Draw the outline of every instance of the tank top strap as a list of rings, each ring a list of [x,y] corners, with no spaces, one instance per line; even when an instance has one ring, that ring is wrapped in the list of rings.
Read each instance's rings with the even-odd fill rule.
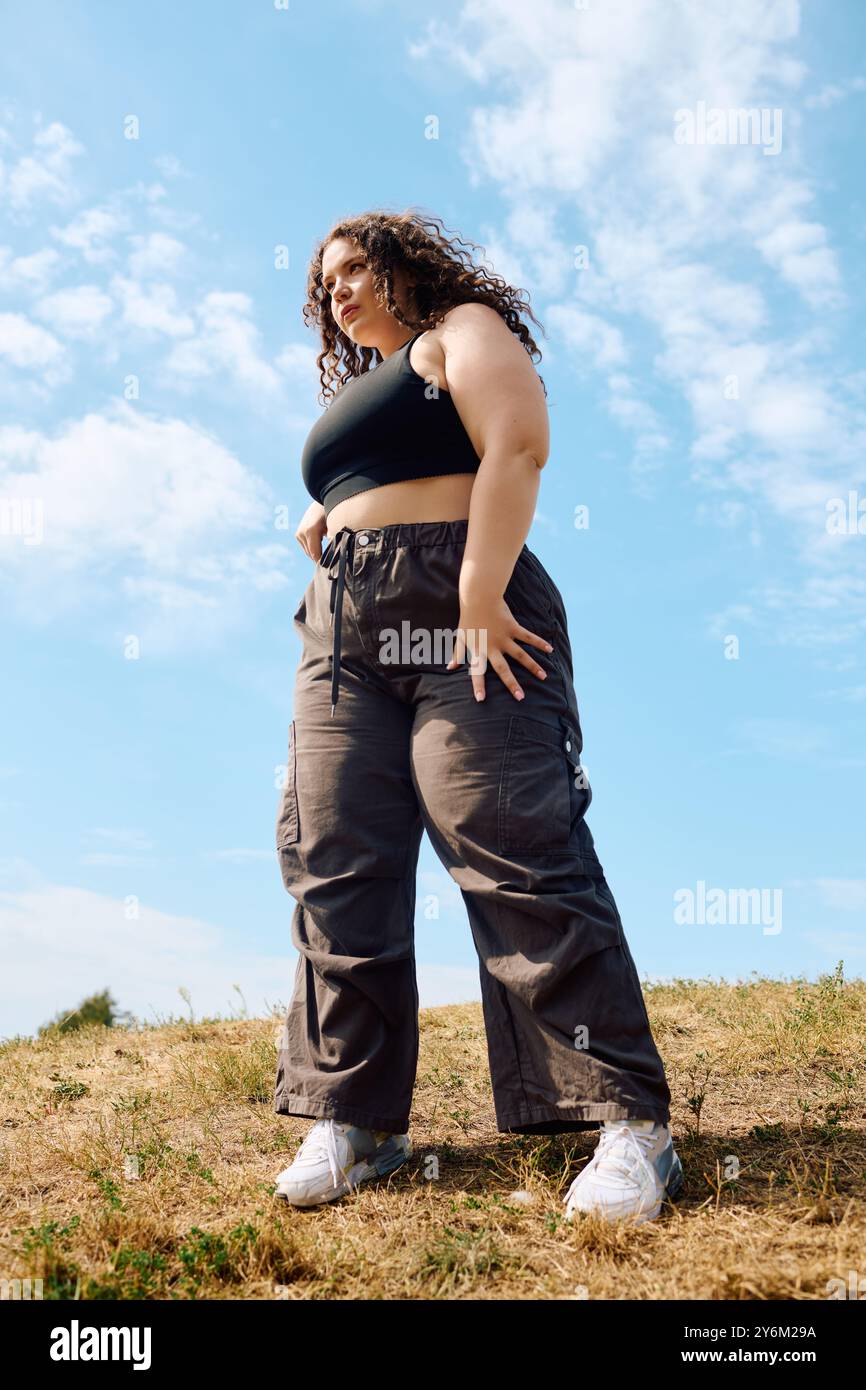
[[[415,332],[412,336],[398,351],[403,356],[400,365],[400,375],[405,374],[411,376],[417,376],[419,375],[412,366],[410,359],[410,355],[411,347],[426,330],[421,329]]]

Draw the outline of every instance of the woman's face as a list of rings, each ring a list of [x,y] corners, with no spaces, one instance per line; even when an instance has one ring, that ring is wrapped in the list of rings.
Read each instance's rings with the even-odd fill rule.
[[[371,272],[365,252],[356,242],[347,238],[336,238],[326,246],[322,260],[322,286],[330,298],[330,308],[335,325],[358,346],[378,347],[383,334],[388,338],[397,322],[387,309],[376,301]],[[404,303],[405,275],[399,267],[394,274],[394,294],[402,309]]]

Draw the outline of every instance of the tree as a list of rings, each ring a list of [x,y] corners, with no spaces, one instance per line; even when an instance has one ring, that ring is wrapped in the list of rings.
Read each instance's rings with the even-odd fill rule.
[[[66,1032],[75,1030],[89,1024],[102,1024],[107,1027],[112,1027],[125,1022],[130,1015],[117,1012],[116,1002],[107,988],[84,999],[75,1009],[58,1014],[52,1021],[39,1027],[37,1036],[42,1036],[49,1032]]]

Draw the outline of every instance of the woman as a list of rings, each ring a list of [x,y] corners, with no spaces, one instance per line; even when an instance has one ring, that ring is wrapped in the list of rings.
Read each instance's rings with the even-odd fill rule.
[[[376,212],[341,222],[327,234],[311,262],[305,320],[319,329],[323,404],[341,387],[306,439],[301,472],[313,501],[295,536],[317,567],[293,619],[304,648],[296,679],[286,784],[277,815],[277,844],[284,886],[296,900],[291,933],[300,957],[281,1041],[274,1110],[316,1120],[291,1165],[277,1177],[277,1193],[300,1207],[334,1200],[369,1178],[391,1172],[412,1153],[407,1130],[419,1054],[413,926],[417,856],[423,828],[462,893],[480,962],[481,990],[497,1128],[503,1133],[550,1133],[602,1127],[597,1151],[566,1193],[566,1216],[595,1209],[607,1218],[653,1219],[683,1180],[668,1128],[670,1095],[620,918],[584,816],[592,796],[579,762],[582,744],[566,616],[560,591],[526,544],[548,449],[546,391],[531,362],[538,350],[519,314],[538,322],[517,291],[472,262],[459,238],[447,240],[438,219]]]

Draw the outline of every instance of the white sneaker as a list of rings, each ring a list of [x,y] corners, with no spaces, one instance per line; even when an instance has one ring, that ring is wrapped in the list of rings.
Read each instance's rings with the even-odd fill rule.
[[[293,1205],[305,1207],[336,1200],[365,1180],[391,1173],[411,1155],[412,1147],[408,1135],[393,1135],[386,1132],[373,1131],[330,1119],[321,1119],[314,1123],[297,1152],[291,1165],[277,1176],[275,1193]]]
[[[630,1219],[639,1224],[658,1217],[665,1196],[675,1201],[683,1186],[683,1174],[680,1159],[673,1147],[669,1127],[650,1120],[603,1121],[598,1146],[592,1159],[573,1181],[565,1196],[566,1220],[572,1220],[575,1212],[597,1212],[607,1220]]]

